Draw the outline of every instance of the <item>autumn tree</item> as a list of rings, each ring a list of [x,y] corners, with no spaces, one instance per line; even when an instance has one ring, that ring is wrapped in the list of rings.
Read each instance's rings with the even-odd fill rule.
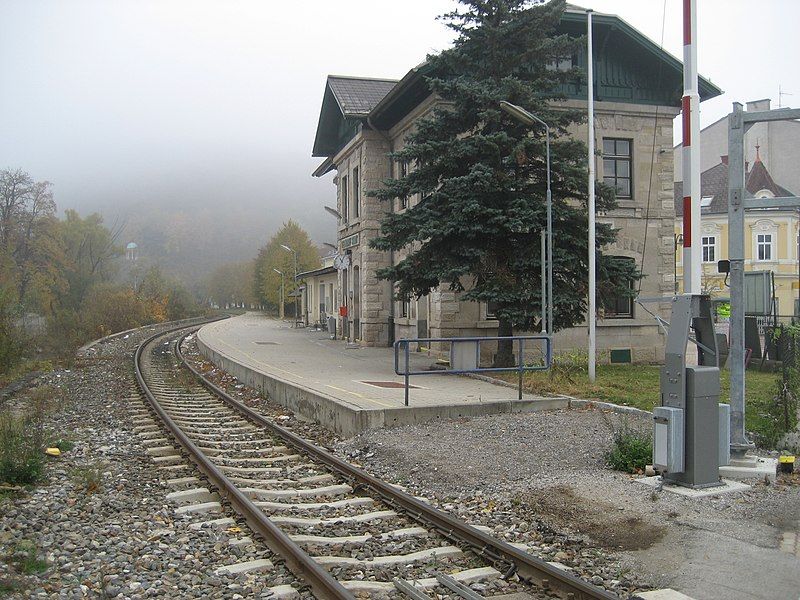
[[[292,253],[286,250],[281,246],[286,246],[293,249],[297,254],[297,268],[299,273],[317,268],[321,265],[319,249],[314,245],[307,232],[300,227],[295,221],[289,219],[259,252],[255,262],[254,275],[254,291],[257,298],[264,304],[276,307],[280,304],[280,295],[281,277],[274,269],[281,271],[285,274],[285,299],[288,299],[290,293],[296,290],[299,285],[294,280],[294,258]]]

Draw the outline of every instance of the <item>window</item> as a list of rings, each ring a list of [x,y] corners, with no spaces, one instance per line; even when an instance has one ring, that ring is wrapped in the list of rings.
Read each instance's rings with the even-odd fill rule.
[[[354,168],[352,173],[353,193],[353,214],[354,218],[358,218],[360,214],[360,190],[359,167]]]
[[[604,310],[605,318],[633,318],[633,298],[634,280],[628,282],[630,293],[626,294],[618,291],[601,295],[601,304]],[[631,267],[635,267],[635,259],[626,257],[610,257],[610,259],[624,263],[629,262]]]
[[[772,261],[772,234],[757,234],[757,261]]]
[[[408,161],[401,161],[399,164],[399,178],[404,179],[408,174]],[[408,197],[401,197],[400,200],[400,210],[405,210],[408,206]]]
[[[631,164],[632,151],[631,153],[632,144],[631,140],[611,138],[603,138],[603,167],[604,183],[614,188],[618,198],[632,198]]]
[[[342,214],[342,220],[344,224],[348,222],[349,203],[348,186],[348,178],[345,174],[341,179]]]
[[[404,318],[408,318],[410,313],[410,302],[409,298],[404,300],[400,300],[400,317]]]
[[[497,306],[497,302],[491,301],[484,304],[485,310],[485,320],[496,320],[497,318],[496,314]]]
[[[716,261],[716,236],[704,236],[701,238],[702,252],[702,261],[706,263],[712,263]]]

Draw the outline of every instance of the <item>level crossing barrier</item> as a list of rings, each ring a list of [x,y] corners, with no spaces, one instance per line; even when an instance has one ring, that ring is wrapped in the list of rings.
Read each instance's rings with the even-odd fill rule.
[[[445,374],[467,374],[489,372],[518,372],[518,399],[522,400],[523,376],[524,372],[549,370],[552,363],[552,338],[548,335],[540,335],[434,338],[401,338],[394,343],[394,363],[395,373],[404,377],[405,394],[404,399],[405,406],[409,406],[409,376]],[[430,370],[412,370],[410,365],[412,344],[428,347],[434,343],[450,343],[450,368]],[[481,367],[481,344],[511,340],[517,358],[516,365],[509,367]],[[532,342],[526,347],[530,350],[537,344],[541,354],[541,364],[525,364],[526,342]],[[400,358],[403,354],[402,369]]]

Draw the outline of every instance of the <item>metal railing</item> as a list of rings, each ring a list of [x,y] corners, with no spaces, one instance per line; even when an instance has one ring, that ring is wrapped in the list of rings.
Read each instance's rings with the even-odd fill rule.
[[[409,380],[411,375],[471,374],[485,372],[518,372],[518,399],[522,400],[523,372],[548,370],[552,362],[552,337],[542,334],[540,335],[439,338],[421,338],[399,339],[394,344],[394,365],[395,373],[404,377],[405,394],[404,399],[405,406],[409,406]],[[426,346],[432,343],[450,343],[450,368],[411,371],[411,344]],[[481,367],[481,343],[511,341],[517,357],[516,365],[508,367]],[[541,363],[526,365],[525,360],[526,341],[540,341]],[[468,344],[474,346],[474,357],[469,348],[464,352],[458,352],[457,348]],[[404,358],[402,371],[400,363],[401,351]]]

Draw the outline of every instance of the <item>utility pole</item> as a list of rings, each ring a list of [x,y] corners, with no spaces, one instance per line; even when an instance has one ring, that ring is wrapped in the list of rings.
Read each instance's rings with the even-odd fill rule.
[[[684,94],[682,100],[682,125],[683,148],[682,154],[683,182],[683,249],[684,293],[697,295],[701,290],[701,265],[700,222],[701,218],[700,203],[701,198],[700,175],[700,154],[699,97],[697,59],[697,15],[696,0],[683,0],[683,22]]]
[[[588,276],[589,280],[588,293],[588,333],[589,337],[588,360],[588,374],[590,383],[596,380],[596,272],[595,231],[595,143],[593,82],[592,10],[588,9],[587,14],[588,58],[587,64],[588,86],[588,169],[589,173],[588,192]]]
[[[281,248],[293,254],[294,266],[295,295],[295,299],[294,304],[295,304],[294,319],[294,327],[296,327],[298,322],[299,314],[299,310],[298,305],[299,295],[297,289],[297,279],[298,271],[297,256],[297,252],[289,246],[281,244]]]
[[[284,272],[274,268],[272,269],[281,276],[280,299],[279,313],[279,317],[282,321],[284,318],[284,305],[285,307],[284,292],[285,288],[284,283]]]

